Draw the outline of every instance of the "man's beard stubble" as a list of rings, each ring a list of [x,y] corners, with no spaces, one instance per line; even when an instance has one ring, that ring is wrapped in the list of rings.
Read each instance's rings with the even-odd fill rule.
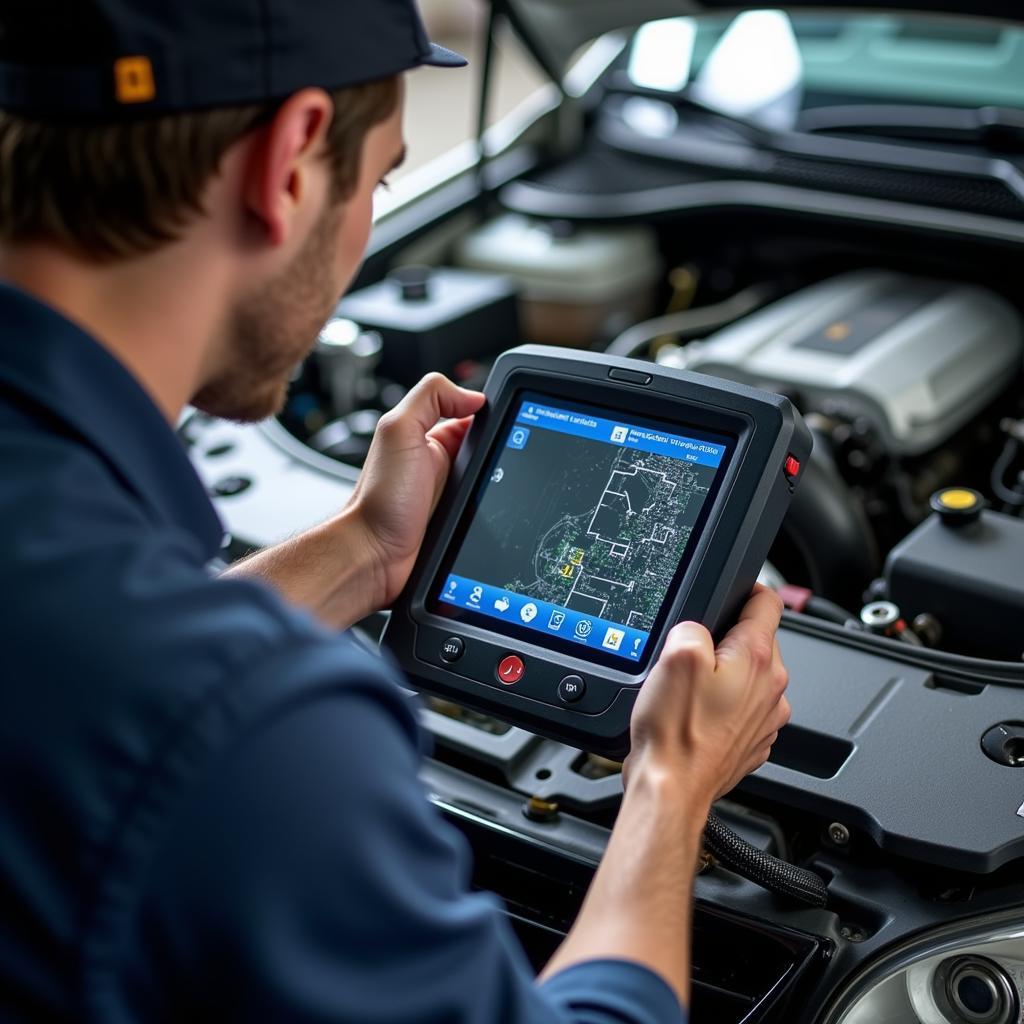
[[[278,413],[284,405],[290,373],[309,354],[319,333],[338,300],[331,270],[335,259],[341,211],[326,210],[301,250],[278,278],[247,299],[230,316],[227,335],[231,354],[227,370],[202,388],[193,399],[195,407],[213,416],[244,423],[257,422]]]

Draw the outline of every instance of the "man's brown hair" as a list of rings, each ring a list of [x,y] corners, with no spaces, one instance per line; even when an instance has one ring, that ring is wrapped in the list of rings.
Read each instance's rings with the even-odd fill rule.
[[[258,105],[100,123],[32,118],[0,111],[0,244],[46,240],[60,244],[97,259],[116,259],[147,253],[177,238],[192,218],[202,213],[202,195],[230,146],[274,117],[276,105]],[[366,133],[393,114],[400,94],[397,78],[338,90],[332,94],[335,112],[327,134],[326,156],[333,170],[335,201],[346,199],[356,187]]]

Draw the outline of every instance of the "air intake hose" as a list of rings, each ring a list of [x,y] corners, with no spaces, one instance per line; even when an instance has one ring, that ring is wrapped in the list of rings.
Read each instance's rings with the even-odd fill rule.
[[[782,531],[798,550],[806,563],[810,574],[810,584],[816,593],[846,607],[860,608],[862,591],[878,571],[879,557],[871,529],[860,505],[839,473],[829,452],[830,442],[821,434],[815,431],[815,445],[783,524]]]

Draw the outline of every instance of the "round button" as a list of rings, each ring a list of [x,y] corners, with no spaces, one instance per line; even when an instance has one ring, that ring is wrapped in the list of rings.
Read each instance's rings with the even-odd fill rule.
[[[582,699],[586,691],[586,684],[583,678],[577,675],[568,675],[562,679],[559,685],[558,692],[560,699],[565,703],[575,703]]]
[[[525,667],[522,659],[515,655],[508,655],[501,660],[497,667],[497,676],[500,682],[504,685],[514,685],[521,680],[525,672]]]
[[[453,663],[459,660],[464,653],[465,647],[463,640],[456,636],[451,636],[444,640],[440,649],[440,656],[443,661],[447,663]]]

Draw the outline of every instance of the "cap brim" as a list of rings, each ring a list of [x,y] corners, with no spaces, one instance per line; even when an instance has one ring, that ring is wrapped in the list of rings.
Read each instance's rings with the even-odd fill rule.
[[[429,55],[421,63],[426,66],[450,68],[457,68],[466,67],[469,62],[465,57],[447,48],[431,43]]]

